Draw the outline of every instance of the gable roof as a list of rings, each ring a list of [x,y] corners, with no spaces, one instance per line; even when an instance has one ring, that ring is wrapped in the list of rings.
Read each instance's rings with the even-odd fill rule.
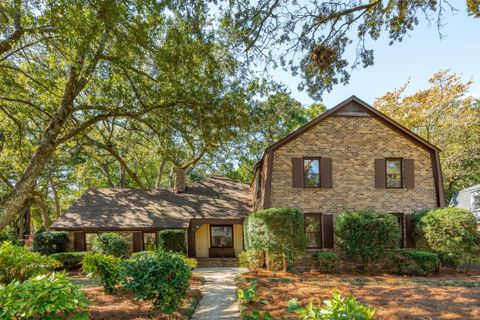
[[[191,219],[197,218],[216,219],[237,219],[245,217],[251,210],[251,197],[248,185],[223,177],[214,176],[195,183],[187,188],[185,193],[177,193],[167,190],[116,189],[112,188],[91,189],[86,192],[52,225],[52,229],[61,230],[147,230],[171,228],[188,228]]]

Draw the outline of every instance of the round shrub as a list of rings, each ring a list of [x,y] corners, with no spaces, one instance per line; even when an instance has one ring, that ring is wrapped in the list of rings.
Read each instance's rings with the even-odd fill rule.
[[[317,252],[312,254],[312,258],[314,258],[317,262],[318,260],[318,265],[319,271],[324,272],[333,272],[337,270],[338,266],[338,255],[332,252]]]
[[[441,208],[417,215],[415,229],[418,236],[423,239],[430,249],[439,254],[440,258],[444,261],[450,264],[455,268],[464,263],[474,256],[479,253],[480,239],[480,233],[477,229],[477,224],[473,213],[467,210],[458,208]]]
[[[133,291],[138,299],[153,301],[155,308],[160,309],[162,312],[169,313],[175,310],[181,303],[185,297],[189,286],[189,280],[191,276],[191,269],[180,255],[168,252],[164,252],[160,251],[152,254],[147,254],[137,255],[122,262],[123,284],[125,288]]]
[[[185,234],[185,230],[163,230],[159,232],[158,231],[159,245],[163,250],[167,251],[180,252],[185,253],[186,251]]]
[[[83,271],[99,279],[101,283],[104,288],[105,292],[111,293],[120,280],[120,258],[110,255],[105,255],[97,253],[87,253],[83,259],[82,268]]]
[[[82,262],[86,254],[86,252],[63,252],[59,253],[56,253],[49,256],[53,258],[63,264],[63,267],[68,270],[72,270],[80,268],[82,264]]]
[[[98,235],[95,239],[93,245],[93,251],[101,253],[107,255],[112,255],[116,257],[123,257],[126,253],[128,249],[128,242],[125,238],[120,235],[116,233],[110,232],[106,232]]]
[[[366,268],[370,262],[377,262],[384,257],[386,251],[397,248],[401,236],[400,229],[397,220],[393,215],[384,213],[378,213],[371,211],[354,211],[340,214],[335,221],[334,226],[337,246],[345,253],[347,258],[360,262],[362,267]]]
[[[429,274],[434,273],[439,271],[440,264],[440,260],[437,254],[431,252],[425,251],[419,251],[414,250],[410,251],[400,251],[395,257],[395,263],[397,272],[404,274],[417,275],[421,276],[425,276]]]
[[[69,281],[64,273],[51,273],[53,274],[39,276],[29,279],[22,283],[15,281],[4,287],[0,287],[0,319],[88,319],[88,301],[84,293],[80,291],[78,287]]]
[[[14,280],[21,282],[31,277],[47,273],[52,271],[56,268],[61,266],[61,263],[50,257],[41,255],[40,253],[30,251],[23,247],[15,245],[9,242],[4,242],[0,247],[0,283],[7,284]]]
[[[245,219],[244,224],[247,247],[254,250],[266,252],[269,255],[281,255],[283,262],[283,270],[287,271],[287,265],[293,262],[298,256],[302,255],[305,249],[305,244],[304,219],[303,215],[298,209],[288,208],[274,208],[257,211],[252,213]]]
[[[33,242],[33,250],[41,253],[45,255],[48,255],[56,253],[65,251],[67,247],[69,240],[67,232],[43,231],[42,232],[38,232],[34,235]]]

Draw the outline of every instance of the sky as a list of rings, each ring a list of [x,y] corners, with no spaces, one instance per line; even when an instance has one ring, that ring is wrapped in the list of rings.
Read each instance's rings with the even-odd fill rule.
[[[428,87],[428,79],[437,71],[449,68],[453,72],[462,74],[463,80],[473,79],[474,83],[471,88],[470,94],[480,99],[480,19],[474,19],[465,13],[465,1],[455,0],[450,2],[460,10],[453,15],[449,11],[445,13],[445,24],[442,28],[443,39],[440,36],[435,22],[421,21],[417,27],[407,35],[401,43],[396,43],[391,46],[388,45],[388,39],[384,37],[376,41],[368,41],[368,47],[375,50],[375,61],[374,65],[365,69],[361,68],[353,70],[349,85],[336,85],[330,93],[325,93],[322,101],[329,109],[352,95],[356,95],[366,102],[372,104],[376,98],[403,85],[410,79],[410,84],[407,89],[407,93],[409,94]],[[291,95],[304,104],[308,105],[314,102],[307,93],[298,91],[299,78],[292,77],[291,73],[276,69],[269,71],[274,80],[284,83],[291,91]]]

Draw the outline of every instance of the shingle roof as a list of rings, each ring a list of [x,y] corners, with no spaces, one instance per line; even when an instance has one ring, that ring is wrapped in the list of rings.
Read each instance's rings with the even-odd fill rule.
[[[167,190],[114,189],[110,188],[92,189],[86,192],[52,225],[52,229],[61,230],[125,230],[175,228],[188,228],[190,219],[195,218],[218,219],[236,219],[245,217],[251,210],[251,197],[248,185],[236,182],[224,177],[210,177],[187,187],[185,193],[177,193]]]

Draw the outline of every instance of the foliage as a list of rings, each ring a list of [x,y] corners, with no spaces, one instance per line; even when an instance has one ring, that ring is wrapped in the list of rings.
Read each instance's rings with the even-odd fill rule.
[[[50,272],[62,265],[57,261],[50,257],[44,256],[39,253],[30,251],[23,247],[11,244],[10,242],[4,242],[0,247],[0,283],[7,284],[14,280],[21,282],[34,276]]]
[[[253,250],[244,250],[238,255],[239,261],[239,266],[247,268],[252,271],[262,268],[264,264],[264,259],[263,254],[261,251]]]
[[[255,301],[256,297],[257,287],[257,281],[258,280],[254,279],[247,288],[241,288],[237,290],[237,299],[240,303],[245,304],[247,304]]]
[[[74,319],[78,320],[83,319],[88,319],[88,301],[84,293],[81,292],[77,286],[69,282],[65,273],[53,273],[38,276],[27,280],[22,283],[15,281],[4,287],[0,287],[0,318],[5,319]]]
[[[338,266],[338,255],[332,252],[317,252],[312,254],[312,257],[318,261],[318,266],[320,271],[323,272],[333,272],[337,270]]]
[[[124,237],[119,234],[112,232],[107,232],[103,233],[100,233],[95,239],[93,243],[93,251],[101,253],[107,255],[112,255],[116,257],[123,257],[126,253],[128,249],[129,243]]]
[[[242,313],[242,319],[247,320],[273,320],[273,318],[267,309],[262,315],[261,312],[257,310],[255,310],[250,313],[251,314],[246,313]]]
[[[396,267],[398,273],[424,276],[439,271],[440,264],[440,260],[437,254],[431,252],[425,251],[405,251],[401,250],[394,258]]]
[[[298,209],[286,208],[272,208],[251,213],[245,220],[244,224],[247,248],[259,251],[264,251],[270,254],[278,254],[283,256],[283,268],[285,272],[287,268],[287,264],[292,262],[295,258],[302,254],[305,248],[304,218],[302,213]]]
[[[95,277],[99,279],[101,283],[104,288],[105,292],[111,293],[116,285],[120,282],[120,258],[110,255],[105,255],[97,253],[90,253],[90,252],[85,255],[82,265],[82,270],[90,275]]]
[[[73,270],[81,267],[84,258],[86,254],[86,252],[63,252],[59,253],[56,253],[49,256],[53,258],[63,264],[63,267],[68,270]]]
[[[198,263],[197,259],[193,258],[190,258],[185,256],[183,257],[182,257],[186,265],[192,270],[196,268],[198,264]]]
[[[473,213],[467,210],[458,208],[442,208],[419,214],[420,218],[415,218],[416,223],[415,227],[417,235],[425,241],[429,248],[440,255],[441,259],[456,268],[462,263],[466,262],[472,257],[476,255],[480,252],[480,233],[477,229],[477,224]]]
[[[339,248],[346,254],[347,258],[360,261],[363,268],[366,268],[370,262],[376,262],[380,260],[387,251],[397,247],[401,236],[399,226],[397,220],[393,215],[384,213],[378,213],[371,211],[353,211],[343,213],[338,216],[335,221],[334,226],[336,242]]]
[[[185,230],[163,230],[158,232],[159,245],[166,251],[181,252],[185,253],[186,249],[185,234]]]
[[[476,138],[480,135],[480,106],[469,93],[473,81],[462,82],[461,76],[448,70],[443,70],[435,73],[429,80],[430,87],[416,92],[410,95],[406,95],[408,83],[396,90],[387,93],[375,101],[374,106],[378,109],[442,150],[440,157],[445,190],[448,198],[456,191],[480,183],[480,161],[477,156],[480,152],[480,139]]]
[[[33,250],[41,253],[47,255],[65,251],[69,241],[68,232],[58,231],[60,232],[54,231],[43,231],[41,232],[37,232],[34,237],[33,242]]]
[[[133,291],[138,299],[153,301],[155,307],[166,313],[174,311],[181,303],[184,298],[189,287],[189,280],[191,276],[191,270],[181,255],[169,252],[157,251],[159,252],[137,255],[127,260],[122,263],[123,281],[123,285],[125,288]]]
[[[353,296],[349,295],[342,297],[337,290],[333,290],[332,298],[324,301],[324,307],[314,306],[311,300],[305,307],[301,307],[295,299],[290,300],[288,304],[288,308],[290,312],[295,312],[301,319],[308,320],[354,319],[372,320],[376,310],[371,308],[367,305],[365,305],[357,301]]]

